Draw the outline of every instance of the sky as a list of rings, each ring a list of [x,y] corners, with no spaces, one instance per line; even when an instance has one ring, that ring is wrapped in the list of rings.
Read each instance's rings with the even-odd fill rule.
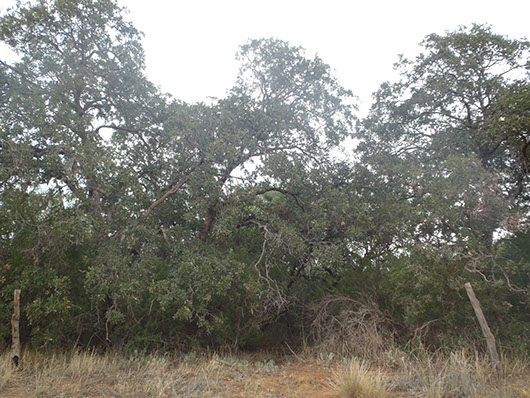
[[[353,91],[359,98],[361,110],[366,110],[371,102],[371,95],[383,81],[395,79],[394,65],[401,53],[414,58],[420,50],[418,43],[429,33],[440,33],[474,23],[486,23],[491,25],[494,32],[514,38],[530,37],[530,1],[518,0],[493,1],[489,0],[393,0],[328,0],[324,1],[302,0],[193,0],[128,0],[122,2],[130,11],[129,17],[145,35],[144,41],[148,74],[154,82],[176,97],[188,101],[201,101],[209,97],[222,97],[234,83],[238,68],[235,57],[238,47],[250,39],[274,37],[305,48],[310,56],[317,54],[334,69],[335,74],[343,86]]]
[[[428,0],[348,0],[266,0],[118,0],[119,4],[129,9],[128,19],[145,34],[143,44],[146,55],[146,72],[151,81],[176,98],[190,102],[208,101],[209,97],[223,97],[234,83],[239,68],[235,56],[239,46],[254,38],[274,37],[305,48],[308,56],[318,55],[333,68],[335,75],[343,86],[353,91],[358,97],[361,113],[365,113],[371,102],[371,95],[382,82],[397,78],[393,66],[400,53],[413,59],[420,50],[418,44],[427,34],[456,30],[459,26],[480,23],[491,25],[493,32],[513,38],[530,37],[530,0],[439,0],[435,2]],[[15,0],[0,0],[0,12],[15,4]]]

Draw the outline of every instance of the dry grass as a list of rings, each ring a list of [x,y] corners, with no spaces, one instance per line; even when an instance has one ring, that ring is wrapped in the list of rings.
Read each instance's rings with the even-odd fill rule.
[[[11,367],[7,353],[2,356],[0,364],[1,383],[0,388],[0,397],[7,397],[122,397],[214,397],[222,389],[220,382],[228,368],[214,358],[183,357],[178,359],[152,356],[128,358],[114,355],[99,355],[94,353],[78,352],[45,355],[33,352],[26,352],[23,356],[23,369],[15,370]]]
[[[499,372],[489,362],[486,357],[475,352],[469,352],[462,350],[453,353],[432,355],[423,354],[417,359],[407,361],[401,374],[394,378],[394,390],[406,392],[411,395],[429,398],[456,398],[463,397],[476,398],[480,397],[489,398],[523,398],[529,394],[528,385],[530,381],[529,374],[530,368],[527,361],[503,358]]]
[[[475,352],[463,350],[451,353],[429,353],[419,346],[414,355],[406,354],[393,343],[391,325],[374,303],[368,300],[358,301],[343,297],[331,296],[325,298],[313,308],[314,318],[310,335],[311,347],[307,351],[312,354],[314,360],[345,357],[358,358],[363,360],[353,359],[349,365],[343,365],[335,377],[333,382],[339,397],[382,397],[471,398],[530,398],[530,368],[528,360],[503,359],[500,372],[493,368],[486,357]],[[310,357],[306,352],[305,358]]]
[[[503,359],[501,373],[491,367],[486,359],[479,354],[460,351],[450,354],[429,355],[425,353],[416,357],[401,357],[395,365],[381,364],[336,356],[315,354],[312,359],[300,356],[273,358],[264,354],[240,356],[198,355],[193,354],[176,356],[137,355],[130,357],[109,354],[103,355],[87,352],[44,354],[33,352],[23,352],[23,369],[13,369],[7,352],[0,356],[0,397],[41,397],[235,397],[269,398],[278,397],[329,398],[333,397],[348,398],[416,397],[435,398],[493,397],[498,398],[530,398],[530,368],[527,361]],[[399,351],[394,349],[386,354],[392,361]]]
[[[503,359],[500,373],[490,365],[486,358],[476,353],[470,353],[462,351],[452,353],[432,355],[424,354],[419,358],[409,358],[402,362],[403,366],[399,369],[390,370],[386,367],[373,369],[355,359],[350,362],[349,369],[338,373],[334,381],[339,397],[354,398],[406,397],[449,398],[530,398],[530,369],[528,361]]]
[[[1,359],[0,366],[0,392],[3,391],[10,382],[12,380],[15,378],[14,373],[15,375],[15,371],[13,368],[10,364],[10,359],[7,355],[3,355]]]
[[[129,398],[164,397],[251,397],[255,398],[278,397],[298,397],[311,398],[332,397],[328,393],[331,389],[328,383],[332,375],[330,370],[322,366],[288,362],[284,357],[284,364],[278,364],[272,359],[247,355],[246,359],[242,357],[222,356],[214,354],[194,354],[175,356],[161,356],[151,355],[127,357],[109,354],[102,355],[94,353],[77,351],[68,353],[44,354],[33,352],[23,352],[23,367],[18,369],[12,367],[8,352],[0,356],[0,397],[10,398],[21,397],[27,398],[66,397],[125,397]]]
[[[347,371],[338,374],[334,383],[338,392],[338,398],[385,398],[390,396],[389,391],[379,370],[371,370],[365,363],[353,358],[350,363]]]

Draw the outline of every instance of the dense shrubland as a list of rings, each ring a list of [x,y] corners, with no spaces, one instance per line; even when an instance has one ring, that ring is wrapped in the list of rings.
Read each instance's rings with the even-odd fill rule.
[[[431,34],[423,42],[423,53],[413,60],[400,59],[401,81],[381,84],[368,117],[357,120],[353,94],[339,84],[320,57],[308,58],[303,49],[275,39],[251,40],[239,49],[240,75],[226,97],[206,103],[188,104],[164,94],[146,78],[139,32],[126,20],[113,0],[60,0],[20,6],[0,18],[0,39],[16,52],[16,62],[0,61],[0,320],[0,338],[8,344],[13,289],[22,289],[23,340],[34,346],[113,346],[139,349],[229,346],[248,349],[292,340],[334,349],[355,350],[347,341],[363,341],[362,331],[373,336],[371,350],[394,341],[407,348],[480,345],[481,339],[463,284],[471,281],[502,348],[528,353],[528,341],[520,338],[529,328],[530,233],[528,227],[530,144],[529,42],[496,35],[489,27],[476,25],[440,36]],[[339,145],[349,138],[357,143],[354,159],[336,155]]]

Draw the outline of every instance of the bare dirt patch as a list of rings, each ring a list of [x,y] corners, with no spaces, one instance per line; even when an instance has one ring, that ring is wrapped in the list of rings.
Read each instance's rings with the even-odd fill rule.
[[[264,371],[256,367],[250,380],[245,380],[241,379],[227,382],[226,384],[227,390],[231,390],[238,397],[293,397],[316,398],[328,398],[335,397],[336,393],[331,383],[333,376],[333,370],[320,364],[308,364],[295,363],[282,366],[273,371]]]

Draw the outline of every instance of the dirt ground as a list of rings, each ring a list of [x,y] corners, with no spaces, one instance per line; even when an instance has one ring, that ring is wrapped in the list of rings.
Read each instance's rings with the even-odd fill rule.
[[[329,398],[337,396],[336,392],[332,385],[333,373],[333,369],[317,364],[291,364],[281,368],[277,371],[263,374],[256,374],[254,381],[255,394],[252,396],[271,397],[293,397],[316,398]],[[245,386],[237,383],[232,384],[228,382],[226,387],[234,392],[239,391],[238,397],[246,397],[248,390]]]

